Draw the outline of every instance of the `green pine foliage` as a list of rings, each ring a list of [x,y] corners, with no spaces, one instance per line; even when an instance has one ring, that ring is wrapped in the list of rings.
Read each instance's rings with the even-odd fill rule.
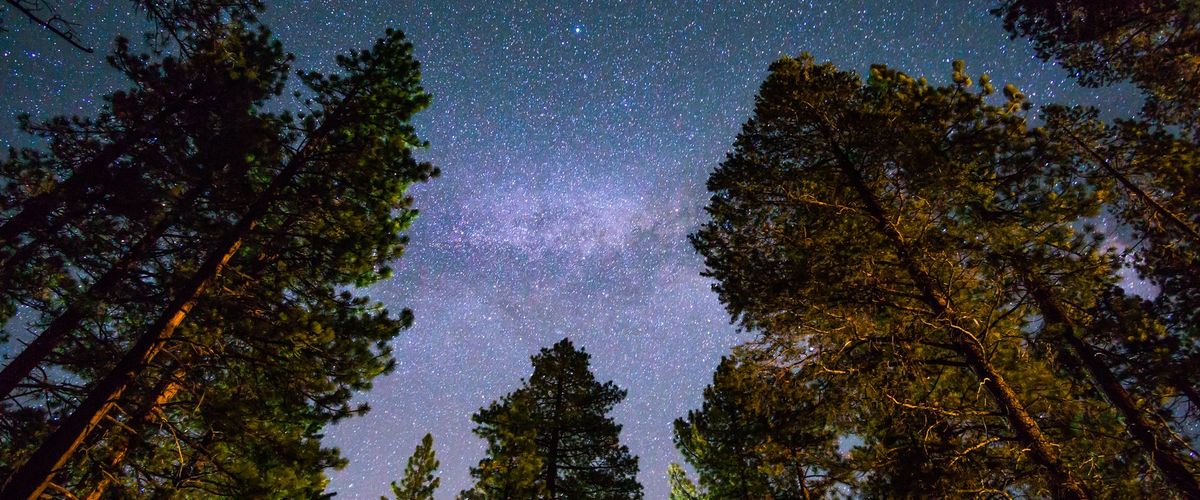
[[[422,439],[407,462],[403,477],[400,483],[391,482],[391,489],[396,500],[433,500],[433,494],[440,484],[440,478],[434,476],[439,466],[433,447],[433,439],[431,434],[426,434]],[[380,500],[386,500],[385,496]]]
[[[54,154],[35,166],[16,159],[5,166],[26,171],[49,167],[62,178],[37,190],[10,183],[12,208],[2,226],[17,236],[4,248],[13,249],[2,270],[15,278],[4,283],[4,297],[31,309],[42,332],[3,369],[3,392],[15,406],[43,402],[53,418],[60,418],[72,409],[62,401],[83,397],[80,384],[34,375],[45,370],[71,372],[88,381],[110,369],[117,353],[129,343],[131,331],[153,314],[201,251],[185,237],[210,237],[214,220],[227,216],[225,202],[237,202],[235,187],[248,169],[243,158],[278,158],[281,121],[256,109],[281,91],[290,58],[265,30],[250,30],[233,26],[213,38],[192,40],[194,51],[187,60],[166,59],[157,63],[129,52],[128,45],[121,42],[110,60],[137,84],[133,90],[109,96],[110,108],[94,121],[58,119],[26,127],[46,137]],[[170,256],[178,266],[164,266],[159,256]],[[26,432],[17,427],[5,430],[12,435]],[[66,155],[60,151],[83,151],[82,156]],[[34,221],[34,229],[25,228],[22,221]],[[152,130],[159,134],[151,142],[146,135]],[[31,393],[29,385],[42,387]],[[241,76],[253,71],[255,78]]]
[[[45,135],[55,148],[17,153],[4,166],[6,193],[2,222],[4,271],[19,279],[5,282],[5,300],[32,306],[42,332],[22,355],[27,362],[5,365],[5,405],[1,462],[9,479],[1,496],[34,494],[50,485],[86,498],[138,496],[291,498],[319,496],[327,485],[326,470],[346,464],[336,451],[320,444],[324,426],[368,410],[350,399],[394,367],[389,341],[412,322],[411,312],[392,313],[352,290],[390,276],[390,265],[406,248],[405,232],[417,215],[404,191],[438,172],[412,156],[412,149],[425,146],[412,129],[411,117],[429,104],[411,47],[400,32],[389,31],[369,49],[338,57],[339,74],[301,73],[309,97],[302,113],[265,111],[283,87],[290,59],[266,30],[236,24],[195,33],[186,58],[160,60],[130,54],[121,43],[113,63],[138,83],[134,90],[111,96],[111,107],[96,120],[55,120],[26,128]],[[45,402],[25,411],[34,396]]]
[[[775,62],[733,150],[709,180],[711,221],[692,237],[735,322],[761,336],[719,367],[701,408],[677,422],[676,442],[709,490],[724,488],[727,497],[801,496],[768,491],[768,450],[781,431],[765,432],[799,410],[805,427],[826,433],[822,439],[801,444],[783,463],[829,472],[842,483],[830,493],[863,496],[1053,495],[1057,497],[1199,495],[1195,427],[1198,412],[1196,303],[1200,209],[1196,204],[1197,126],[1196,2],[1150,1],[1126,3],[1011,0],[994,10],[1014,36],[1028,36],[1041,57],[1061,62],[1088,86],[1130,81],[1146,92],[1142,116],[1105,123],[1094,109],[1049,105],[1030,123],[1024,95],[1014,85],[1003,86],[1004,103],[987,98],[997,89],[985,74],[976,92],[963,62],[954,62],[951,86],[938,87],[886,67],[873,67],[867,80],[804,56]],[[1121,272],[1131,268],[1158,288],[1146,299],[1121,289]],[[788,392],[786,384],[749,384],[733,374],[777,371],[803,390]],[[1096,228],[1101,215],[1115,215],[1116,227]]]
[[[589,356],[585,351],[576,349],[568,338],[532,357],[534,374],[518,389],[479,411],[471,418],[477,425],[474,432],[488,442],[487,456],[471,471],[477,482],[470,490],[462,492],[461,498],[588,498],[603,499],[642,498],[642,487],[636,480],[637,460],[619,440],[620,427],[607,415],[625,396],[626,392],[611,382],[598,383],[589,369]]]
[[[667,476],[669,488],[669,500],[704,500],[710,497],[706,493],[702,493],[688,477],[686,472],[680,464],[674,462],[668,465]]]
[[[775,63],[757,98],[754,116],[743,128],[731,153],[710,179],[710,221],[693,237],[721,299],[742,327],[763,334],[763,357],[793,368],[803,387],[819,387],[822,398],[838,393],[851,418],[819,417],[839,436],[862,440],[849,456],[861,491],[882,493],[920,484],[914,492],[993,494],[1001,492],[1080,497],[1095,489],[1141,495],[1162,490],[1163,480],[1187,491],[1188,459],[1156,416],[1158,410],[1130,392],[1121,372],[1100,354],[1109,346],[1086,330],[1094,318],[1073,307],[1099,305],[1102,292],[1114,286],[1119,260],[1102,244],[1103,236],[1078,223],[1099,213],[1110,184],[1078,182],[1076,157],[1050,128],[1030,128],[1023,114],[1028,105],[1018,90],[1006,87],[1004,104],[990,104],[991,83],[972,93],[962,63],[955,63],[954,84],[940,88],[885,67],[874,67],[868,80],[805,56]],[[820,470],[822,461],[804,457],[803,464]]]
[[[1195,70],[1196,59],[1200,54],[1200,6],[1192,0],[1129,0],[1118,2],[1099,2],[1075,0],[1002,0],[991,12],[1002,19],[1004,27],[1012,36],[1029,38],[1036,52],[1043,60],[1054,61],[1069,70],[1083,85],[1097,87],[1123,81],[1131,82],[1143,91],[1145,98],[1144,117],[1158,123],[1179,126],[1194,140],[1200,140],[1200,74]]]
[[[1200,53],[1200,11],[1195,1],[1078,2],[1067,0],[1042,1],[1006,0],[993,10],[1013,36],[1027,37],[1042,58],[1055,60],[1076,74],[1083,85],[1098,86],[1127,81],[1141,89],[1145,98],[1140,117],[1103,122],[1095,109],[1051,105],[1044,112],[1044,143],[1053,143],[1054,162],[1065,168],[1057,183],[1092,187],[1101,193],[1104,210],[1113,215],[1124,247],[1120,259],[1155,287],[1147,300],[1129,296],[1116,286],[1100,286],[1102,280],[1080,268],[1055,271],[1060,276],[1073,276],[1073,282],[1059,288],[1065,304],[1078,305],[1073,322],[1095,347],[1097,360],[1112,367],[1113,376],[1131,393],[1127,407],[1138,406],[1147,417],[1140,423],[1126,411],[1132,436],[1147,448],[1161,448],[1154,459],[1161,470],[1173,469],[1171,483],[1193,496],[1200,495],[1194,460],[1195,424],[1200,406],[1197,373],[1200,339],[1196,326],[1200,289],[1196,271],[1200,266],[1200,181],[1196,173],[1200,158],[1200,84],[1195,69]],[[1192,455],[1175,466],[1168,455]],[[1153,429],[1155,420],[1169,424],[1171,430]],[[1116,405],[1123,399],[1111,391],[1104,392]]]
[[[839,437],[834,427],[827,423],[835,416],[826,412],[839,405],[828,398],[835,394],[831,391],[820,391],[807,387],[789,371],[772,369],[769,365],[748,359],[724,358],[718,366],[711,385],[704,390],[704,406],[674,423],[675,444],[699,474],[701,488],[712,498],[775,499],[821,497],[852,480],[838,451]]]

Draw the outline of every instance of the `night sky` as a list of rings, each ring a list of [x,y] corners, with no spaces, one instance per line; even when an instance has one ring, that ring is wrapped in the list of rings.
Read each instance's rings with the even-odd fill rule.
[[[336,52],[365,47],[389,25],[404,30],[414,43],[434,105],[417,119],[419,132],[432,146],[420,155],[441,167],[444,176],[414,191],[421,215],[412,231],[412,243],[393,280],[374,286],[369,293],[393,308],[412,307],[417,323],[395,342],[398,369],[362,397],[374,411],[330,429],[327,443],[340,447],[351,465],[331,477],[339,498],[376,498],[401,476],[405,461],[422,435],[432,431],[441,468],[440,498],[450,498],[471,483],[467,470],[481,458],[485,444],[471,433],[471,413],[517,386],[531,371],[528,356],[568,335],[590,353],[596,376],[628,389],[628,399],[614,411],[624,441],[640,459],[647,498],[666,498],[666,464],[681,460],[671,443],[671,421],[696,406],[719,358],[748,336],[736,333],[701,273],[702,264],[686,237],[703,219],[704,183],[750,112],[754,93],[772,59],[805,51],[843,67],[863,71],[874,62],[947,83],[952,59],[967,59],[969,73],[989,72],[998,84],[1013,82],[1035,103],[1060,102],[1098,105],[1107,110],[1135,108],[1127,92],[1076,88],[1063,70],[1038,61],[1024,41],[1009,41],[985,2],[949,0],[866,2],[586,2],[581,5],[535,2],[476,5],[472,2],[270,2],[265,20],[298,58],[296,68],[328,69]],[[0,144],[28,144],[14,132],[16,114],[94,113],[100,94],[122,84],[101,58],[115,33],[138,34],[143,25],[125,1],[91,12],[63,7],[63,16],[81,21],[80,37],[100,50],[86,55],[36,29],[5,6],[0,8],[8,33],[0,33]]]

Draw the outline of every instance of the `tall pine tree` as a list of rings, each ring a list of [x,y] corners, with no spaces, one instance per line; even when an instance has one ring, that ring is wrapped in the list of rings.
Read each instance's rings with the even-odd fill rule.
[[[1200,55],[1200,7],[1194,1],[1144,0],[1129,2],[1087,2],[1071,0],[1004,0],[993,10],[1013,37],[1028,37],[1040,56],[1066,67],[1086,86],[1101,86],[1128,80],[1142,90],[1145,100],[1140,117],[1104,123],[1095,109],[1051,107],[1045,112],[1045,136],[1058,144],[1059,165],[1071,167],[1055,183],[1091,186],[1107,191],[1103,208],[1116,216],[1113,232],[1122,236],[1126,262],[1155,287],[1148,302],[1127,296],[1119,287],[1084,286],[1099,298],[1081,301],[1071,290],[1063,300],[1055,299],[1054,278],[1030,289],[1039,290],[1040,306],[1061,332],[1083,329],[1099,361],[1115,367],[1111,376],[1097,378],[1099,386],[1128,419],[1130,434],[1152,452],[1157,466],[1181,490],[1200,497],[1195,464],[1177,449],[1194,440],[1200,400],[1200,380],[1195,375],[1200,364],[1200,331],[1196,328],[1200,299],[1200,180],[1196,173],[1200,160],[1200,74],[1195,71],[1195,61]],[[1173,420],[1182,438],[1167,437],[1153,422]],[[1163,416],[1140,416],[1129,409],[1146,406]],[[1060,303],[1083,304],[1082,311],[1070,311]]]
[[[49,435],[15,463],[2,494],[15,497],[36,496],[57,477],[55,488],[70,484],[94,493],[115,486],[173,493],[181,489],[218,490],[230,496],[257,496],[261,492],[313,494],[323,488],[323,469],[343,464],[334,451],[320,448],[319,431],[325,424],[366,410],[348,405],[352,391],[369,389],[371,379],[393,367],[387,341],[412,320],[408,311],[397,318],[370,301],[338,290],[368,284],[391,274],[388,266],[406,247],[403,232],[416,215],[403,191],[437,173],[430,165],[414,160],[411,149],[422,146],[408,120],[428,104],[410,46],[399,32],[390,31],[370,49],[338,58],[343,75],[301,74],[301,80],[311,90],[310,111],[299,116],[256,113],[272,132],[266,136],[251,134],[266,151],[249,153],[236,150],[227,163],[236,173],[211,184],[200,210],[172,219],[172,237],[161,240],[152,259],[143,264],[154,280],[135,283],[151,292],[147,301],[118,301],[119,311],[132,311],[77,324],[76,328],[101,332],[71,343],[50,361],[65,362],[88,383],[62,404],[64,417],[48,426]],[[109,356],[72,356],[92,344]],[[237,123],[221,123],[237,138]],[[101,453],[75,456],[80,447]],[[228,429],[255,420],[259,425]],[[160,141],[181,139],[166,134]],[[173,446],[175,455],[160,453]]]
[[[1024,279],[1007,239],[1027,238],[1020,215],[1006,212],[1015,197],[1032,204],[1038,216],[1055,220],[1045,230],[1062,233],[1097,205],[1091,201],[1077,211],[1064,209],[1068,184],[1015,185],[1011,179],[1030,172],[1017,169],[1034,164],[1035,137],[1023,118],[1024,98],[1013,86],[1005,86],[1006,103],[995,107],[984,99],[994,87],[983,77],[981,93],[969,92],[970,79],[956,63],[953,86],[937,87],[884,67],[874,67],[865,85],[856,75],[804,57],[777,61],[756,99],[755,116],[745,125],[731,153],[710,179],[712,220],[694,236],[720,296],[735,319],[785,346],[791,361],[817,366],[863,419],[849,427],[871,449],[910,441],[911,458],[930,465],[933,477],[973,459],[989,471],[977,485],[938,484],[982,494],[1014,490],[1069,498],[1090,497],[1089,484],[1155,490],[1161,483],[1131,483],[1122,477],[1136,476],[1149,455],[1164,471],[1153,446],[1100,436],[1114,430],[1114,415],[1145,415],[1145,408],[1121,408],[1108,391],[1098,394],[1086,384],[1102,381],[1104,365],[1086,363],[1087,352],[1060,330],[1047,329],[1036,344],[1026,340],[1031,327],[1048,318],[1046,303],[1028,298],[1040,278]],[[1087,383],[1066,374],[1065,360],[1085,362]],[[1091,433],[1096,442],[1078,440],[1080,431]],[[1082,188],[1077,196],[1096,196],[1096,191]],[[1099,460],[1104,467],[1079,467]],[[902,463],[894,472],[914,469]]]

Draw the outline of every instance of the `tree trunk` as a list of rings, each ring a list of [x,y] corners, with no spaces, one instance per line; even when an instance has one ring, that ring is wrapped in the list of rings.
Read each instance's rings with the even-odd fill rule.
[[[969,367],[983,383],[1015,433],[1019,441],[1033,461],[1043,468],[1055,497],[1066,499],[1085,499],[1091,497],[1082,485],[1061,462],[1055,450],[1055,445],[1045,436],[1016,393],[1009,385],[1002,374],[991,364],[983,347],[976,338],[958,324],[956,314],[934,280],[915,259],[904,236],[892,225],[876,195],[866,184],[861,174],[845,153],[832,141],[840,169],[848,179],[870,217],[874,220],[880,233],[892,244],[901,264],[918,288],[923,300],[930,309],[934,317],[947,325],[955,341],[955,345]]]
[[[1115,168],[1108,159],[1074,135],[1068,133],[1072,140],[1095,160],[1108,175],[1129,191],[1136,198],[1148,207],[1154,213],[1166,219],[1189,238],[1195,245],[1200,245],[1200,231],[1178,214],[1174,213],[1155,198],[1140,187],[1127,176]]]
[[[175,369],[163,378],[155,389],[147,394],[147,400],[140,408],[138,412],[125,426],[136,432],[141,430],[153,422],[155,413],[158,409],[172,400],[181,386],[176,380],[184,375],[183,369]],[[105,473],[105,469],[115,469],[121,464],[130,451],[136,447],[138,437],[134,435],[121,440],[105,465],[101,467],[100,474],[103,475],[83,500],[99,500],[112,482],[112,476]]]
[[[233,228],[226,232],[191,278],[180,288],[174,299],[107,376],[100,380],[75,410],[10,478],[0,493],[0,498],[36,499],[92,430],[97,426],[120,397],[141,374],[184,320],[205,290],[212,284],[252,230],[275,202],[277,197],[286,186],[290,185],[307,159],[302,149],[272,181]]]
[[[560,428],[560,416],[562,409],[562,376],[560,373],[556,379],[556,385],[554,405],[554,417],[551,434],[550,447],[547,458],[547,491],[550,499],[554,500],[557,498],[556,494],[558,467],[558,454],[559,442],[561,438]]]
[[[1183,459],[1169,447],[1168,438],[1160,434],[1114,374],[1095,353],[1094,349],[1077,336],[1078,327],[1062,307],[1048,286],[1030,273],[1023,263],[1018,263],[1018,269],[1027,288],[1037,304],[1046,325],[1058,325],[1061,329],[1061,336],[1072,352],[1085,368],[1093,382],[1122,416],[1126,430],[1134,439],[1145,454],[1149,455],[1165,481],[1186,498],[1200,498],[1200,484],[1184,463]]]

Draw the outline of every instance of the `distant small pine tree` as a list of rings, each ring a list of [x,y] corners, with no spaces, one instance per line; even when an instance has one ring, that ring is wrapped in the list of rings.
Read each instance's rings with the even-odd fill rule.
[[[472,472],[478,483],[470,490],[462,492],[462,498],[543,498],[638,499],[643,497],[642,487],[637,481],[638,459],[619,443],[620,426],[607,415],[615,405],[625,398],[626,392],[611,382],[600,384],[588,368],[589,355],[565,339],[532,357],[534,373],[520,388],[479,411],[472,418],[478,425],[474,432],[488,441],[488,454]]]
[[[440,486],[440,479],[435,474],[439,466],[433,446],[433,440],[432,435],[427,433],[408,459],[403,478],[399,484],[392,482],[391,486],[395,500],[432,500],[434,491]],[[380,500],[387,500],[385,496]]]

